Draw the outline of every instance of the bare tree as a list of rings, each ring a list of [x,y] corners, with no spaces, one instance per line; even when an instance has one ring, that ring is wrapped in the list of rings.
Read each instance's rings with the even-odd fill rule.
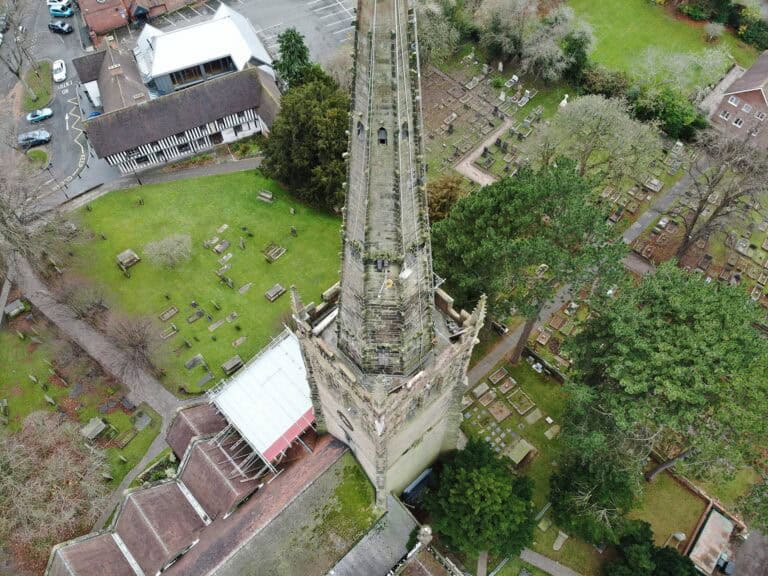
[[[558,113],[545,128],[536,135],[534,143],[538,153],[537,159],[540,164],[549,164],[562,154],[577,161],[581,176],[589,175],[615,181],[628,177],[637,179],[643,175],[658,156],[660,148],[659,134],[655,126],[640,122],[631,117],[626,102],[619,99],[607,99],[599,95],[587,95],[574,100]]]
[[[664,87],[670,87],[684,94],[690,94],[696,101],[700,101],[708,92],[708,86],[718,81],[724,71],[733,60],[728,51],[720,45],[697,52],[681,53],[672,53],[653,47],[647,49],[644,54],[637,69],[636,73],[647,87],[652,90],[659,90]]]
[[[108,308],[104,292],[101,287],[93,283],[80,278],[67,278],[58,288],[57,300],[67,305],[75,317],[79,319],[85,319],[91,317],[95,314],[107,310]]]
[[[174,268],[191,257],[192,240],[190,234],[174,234],[163,239],[146,244],[144,250],[147,257],[154,264],[170,269]]]
[[[14,436],[0,430],[0,541],[6,542],[23,557],[21,562],[40,573],[44,567],[51,543],[69,539],[87,531],[106,507],[108,489],[101,475],[106,469],[106,461],[103,453],[85,444],[76,427],[58,414],[43,412],[34,412],[25,419],[22,430]]]
[[[21,176],[13,166],[5,165],[0,172],[0,268],[6,269],[11,255],[17,254],[39,268],[43,264],[55,263],[65,250],[66,242],[73,234],[73,226],[57,213],[42,215],[36,213],[34,200],[37,192],[29,183],[29,179]]]
[[[132,378],[144,371],[158,372],[154,364],[153,360],[159,348],[160,342],[158,330],[153,320],[147,317],[130,318],[112,315],[109,319],[107,326],[107,333],[120,350],[120,356],[114,359],[117,367],[117,372],[116,376],[122,379]]]
[[[39,79],[39,68],[31,54],[31,46],[29,37],[22,34],[20,25],[21,17],[16,12],[15,1],[7,6],[9,13],[8,21],[10,30],[14,32],[13,36],[7,35],[0,51],[0,59],[7,69],[24,87],[31,100],[37,101],[38,97],[34,90],[28,83],[24,77],[24,69],[31,66]]]
[[[719,39],[723,34],[725,30],[725,25],[721,23],[715,22],[708,22],[704,27],[705,32],[708,42],[713,42]]]
[[[444,61],[455,53],[459,45],[460,39],[460,33],[452,21],[445,16],[441,7],[423,3],[417,6],[419,51],[422,64],[433,62],[438,63]]]
[[[701,239],[705,239],[721,228],[724,223],[734,216],[746,213],[768,188],[768,158],[747,139],[729,138],[713,130],[707,130],[699,135],[698,142],[701,152],[688,169],[691,185],[684,198],[668,213],[680,221],[684,231],[684,238],[677,252],[678,259],[686,254],[692,245]]]

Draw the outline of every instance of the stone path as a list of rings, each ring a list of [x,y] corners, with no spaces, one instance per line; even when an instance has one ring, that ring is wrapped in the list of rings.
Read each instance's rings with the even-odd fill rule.
[[[566,567],[559,563],[529,549],[525,549],[520,553],[520,558],[524,561],[553,576],[581,576],[578,572]]]
[[[513,120],[508,118],[504,121],[500,127],[489,135],[487,139],[480,144],[466,156],[455,165],[455,170],[471,180],[483,186],[496,182],[499,178],[481,169],[474,164],[475,160],[481,155],[484,148],[492,146],[500,135],[513,125]]]

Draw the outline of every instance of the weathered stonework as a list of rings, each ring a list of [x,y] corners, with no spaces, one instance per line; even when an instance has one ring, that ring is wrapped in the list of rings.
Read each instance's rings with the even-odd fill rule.
[[[307,367],[318,426],[348,444],[377,489],[377,505],[386,507],[386,494],[400,491],[442,452],[456,447],[468,362],[486,311],[483,299],[472,314],[454,312],[450,298],[436,288],[432,268],[423,153],[417,31],[414,12],[409,0],[359,0],[355,42],[356,52],[349,136],[348,167],[340,290],[328,290],[321,306],[303,305],[295,292],[293,299],[294,315]]]

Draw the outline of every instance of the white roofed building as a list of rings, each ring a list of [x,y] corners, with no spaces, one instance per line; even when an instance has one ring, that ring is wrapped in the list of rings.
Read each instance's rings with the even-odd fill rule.
[[[258,67],[273,78],[272,60],[249,20],[222,3],[209,20],[182,28],[164,31],[147,24],[142,31],[133,50],[142,79],[149,89],[151,98],[166,94],[200,83],[227,73],[243,70],[248,65]]]

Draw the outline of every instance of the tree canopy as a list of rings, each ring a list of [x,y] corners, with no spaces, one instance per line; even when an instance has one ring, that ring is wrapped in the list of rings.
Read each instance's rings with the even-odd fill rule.
[[[463,177],[457,174],[449,173],[427,181],[427,185],[430,222],[436,222],[447,217],[453,205],[461,198],[467,195],[467,191]]]
[[[532,482],[528,478],[514,475],[507,459],[498,458],[486,443],[471,440],[464,450],[455,452],[444,464],[439,474],[437,487],[428,493],[427,506],[432,516],[433,528],[455,549],[471,555],[486,550],[499,555],[517,554],[533,540],[534,514],[532,499]]]
[[[342,156],[347,147],[348,110],[349,106],[348,96],[316,65],[306,67],[299,76],[300,82],[285,93],[281,105],[281,110],[272,127],[271,136],[264,141],[264,169],[267,174],[288,186],[297,197],[314,205],[330,209],[338,208],[343,202],[342,184],[345,178],[345,164]]]
[[[584,394],[590,396],[594,412],[608,415],[619,433],[634,437],[636,442],[670,457],[685,455],[688,470],[702,475],[715,466],[721,473],[750,460],[768,433],[768,425],[764,417],[768,404],[768,380],[754,375],[764,374],[768,346],[753,324],[760,318],[758,310],[741,288],[722,284],[707,284],[699,277],[685,272],[670,261],[637,285],[625,283],[615,300],[597,306],[581,332],[568,345],[574,360],[574,379],[578,386],[586,387]]]
[[[452,292],[463,302],[472,301],[484,293],[488,296],[491,313],[505,318],[514,308],[529,320],[525,329],[529,333],[541,308],[554,295],[560,283],[578,286],[594,281],[598,274],[609,285],[623,272],[619,263],[625,249],[622,243],[611,243],[614,231],[606,224],[604,211],[593,203],[591,182],[578,175],[574,161],[562,158],[538,170],[523,166],[515,177],[507,177],[459,200],[446,218],[433,226],[433,248],[436,272],[450,279]]]
[[[672,547],[658,547],[654,545],[652,530],[648,522],[634,521],[628,523],[620,540],[618,548],[619,557],[606,566],[604,572],[606,576],[696,576],[698,572],[690,558],[682,555]]]
[[[300,78],[304,69],[310,66],[311,62],[308,48],[305,43],[304,38],[295,28],[292,27],[285,30],[278,35],[278,42],[279,58],[273,62],[273,66],[279,78],[283,82],[289,87],[294,86]]]
[[[632,118],[628,104],[624,100],[616,98],[606,98],[600,95],[587,95],[575,99],[553,117],[548,127],[541,130],[535,141],[541,163],[548,164],[560,155],[576,159],[581,176],[588,175],[599,180],[607,179],[618,181],[625,177],[640,178],[646,174],[651,164],[659,155],[660,143],[658,131],[655,127]]]

